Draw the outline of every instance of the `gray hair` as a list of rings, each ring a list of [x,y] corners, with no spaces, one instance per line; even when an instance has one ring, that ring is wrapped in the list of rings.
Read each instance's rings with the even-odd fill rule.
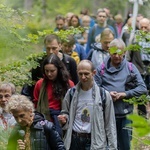
[[[115,40],[111,41],[109,47],[116,47],[122,49],[124,49],[126,47],[125,44],[122,39],[113,39]]]
[[[10,83],[2,83],[0,86],[0,91],[5,90],[9,88],[11,89],[12,95],[16,93],[16,89],[14,84],[9,82]]]
[[[19,95],[13,95],[10,99],[10,100],[7,105],[6,108],[7,111],[11,113],[12,112],[18,110],[24,110],[28,111],[29,110],[34,111],[34,105],[33,104],[26,96],[18,94]]]

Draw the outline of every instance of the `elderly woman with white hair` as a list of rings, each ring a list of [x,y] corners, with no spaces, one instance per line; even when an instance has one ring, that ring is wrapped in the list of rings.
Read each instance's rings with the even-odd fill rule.
[[[14,128],[9,138],[8,143],[7,150],[65,150],[65,148],[63,142],[60,137],[58,133],[55,129],[52,123],[46,120],[45,120],[43,115],[39,113],[34,111],[34,107],[32,102],[26,97],[22,95],[13,95],[7,106],[7,110],[11,113],[12,113],[14,117],[16,120],[17,124]]]
[[[129,114],[133,113],[133,104],[124,101],[123,99],[129,99],[133,97],[138,97],[142,95],[147,93],[146,85],[145,85],[143,80],[138,70],[135,65],[127,61],[125,57],[125,46],[124,42],[120,39],[115,39],[110,43],[109,48],[109,55],[110,55],[97,69],[96,75],[95,76],[95,80],[98,85],[98,86],[102,87],[108,91],[109,91],[112,97],[114,104],[115,116],[116,120],[117,132],[117,138],[118,150],[130,150],[130,145],[131,135],[132,137],[131,128],[129,131],[126,126],[126,125],[132,121],[128,120],[126,116]]]

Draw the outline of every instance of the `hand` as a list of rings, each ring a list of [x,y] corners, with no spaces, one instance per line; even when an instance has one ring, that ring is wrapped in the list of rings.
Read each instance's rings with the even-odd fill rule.
[[[117,97],[115,96],[117,96],[117,92],[115,91],[111,91],[110,94],[114,102],[115,100],[116,102]]]
[[[122,92],[118,93],[117,92],[116,99],[116,100],[125,98],[126,97],[126,93]]]
[[[59,115],[57,116],[59,121],[60,121],[61,124],[65,124],[67,122],[67,118],[66,115]]]
[[[25,142],[24,142],[20,139],[21,140],[17,140],[18,146],[18,150],[25,150]]]

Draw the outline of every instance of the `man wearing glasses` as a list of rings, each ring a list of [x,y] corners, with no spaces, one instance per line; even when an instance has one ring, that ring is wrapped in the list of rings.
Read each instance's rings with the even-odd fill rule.
[[[138,97],[142,95],[147,93],[146,85],[145,85],[143,80],[138,70],[135,66],[135,65],[128,62],[125,58],[125,46],[124,42],[120,39],[115,39],[110,43],[109,48],[109,54],[110,56],[105,60],[104,61],[101,66],[97,68],[97,71],[95,76],[95,80],[98,85],[98,86],[102,87],[108,91],[109,91],[114,103],[115,114],[117,130],[117,140],[118,150],[130,150],[130,143],[132,134],[131,129],[127,129],[126,125],[132,122],[126,118],[127,115],[133,113],[133,104],[129,104],[129,103],[124,101],[123,99],[129,99],[133,97]]]

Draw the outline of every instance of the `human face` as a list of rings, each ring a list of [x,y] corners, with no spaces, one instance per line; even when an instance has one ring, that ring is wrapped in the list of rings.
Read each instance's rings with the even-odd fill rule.
[[[31,110],[17,109],[13,111],[12,112],[12,113],[16,121],[19,125],[23,127],[30,126],[33,121],[34,116],[32,111]]]
[[[46,75],[48,79],[54,81],[57,77],[58,71],[57,67],[54,67],[56,66],[52,64],[48,64],[44,66],[45,75]]]
[[[110,48],[109,51],[111,59],[111,63],[114,67],[118,67],[122,61],[125,54],[124,50],[122,49],[124,48],[117,48],[117,51],[113,53],[110,52]]]
[[[99,12],[99,14],[97,16],[97,20],[98,24],[104,24],[107,18],[107,16],[105,12]]]
[[[80,64],[79,64],[77,68],[77,70],[78,76],[80,81],[83,86],[85,85],[86,86],[90,86],[93,82],[93,76],[95,75],[96,71],[94,71],[96,70],[92,71],[91,66],[89,63],[85,62]]]
[[[145,32],[149,32],[149,22],[142,21],[144,22],[140,22],[140,27],[139,25],[140,29],[141,30]]]
[[[7,104],[12,95],[11,88],[7,88],[5,89],[1,89],[0,92],[0,107],[5,108],[5,107]]]
[[[83,27],[89,27],[90,25],[90,19],[85,19],[87,20],[83,20],[82,23]]]
[[[63,43],[62,45],[62,49],[65,54],[71,55],[73,49],[73,45],[70,45],[66,43]]]
[[[56,26],[58,30],[59,30],[63,29],[65,22],[61,19],[57,20],[56,21]]]
[[[56,39],[53,40],[53,41],[45,44],[46,50],[47,55],[49,56],[49,55],[54,53],[54,54],[58,55],[59,51],[61,48],[61,44],[58,43]]]
[[[106,36],[102,37],[101,41],[100,41],[102,45],[102,49],[106,51],[108,51],[110,42],[114,39],[114,37],[110,32],[109,36]]]
[[[79,23],[77,18],[73,17],[71,20],[71,26],[76,27],[78,26],[78,22]]]

